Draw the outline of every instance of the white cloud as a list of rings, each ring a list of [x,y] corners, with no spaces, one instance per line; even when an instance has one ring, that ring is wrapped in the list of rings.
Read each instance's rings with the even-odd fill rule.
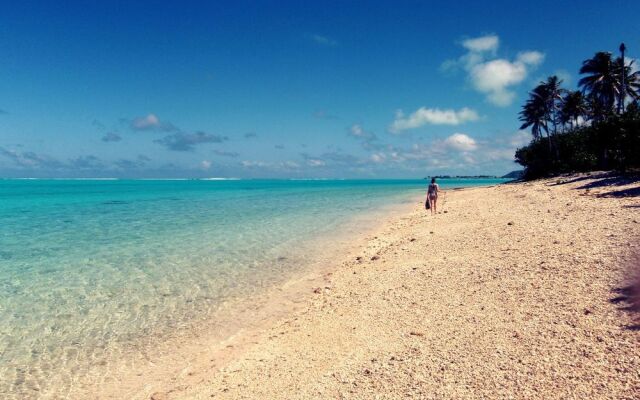
[[[279,164],[282,168],[295,169],[300,168],[300,164],[294,161],[284,161]]]
[[[508,143],[514,148],[518,148],[526,145],[530,143],[532,138],[531,134],[527,131],[523,130],[519,130],[508,138]]]
[[[263,167],[267,167],[271,164],[265,163],[267,162],[260,161],[242,160],[240,164],[244,167],[249,168]]]
[[[132,129],[142,131],[152,130],[163,131],[174,131],[178,129],[175,126],[169,122],[163,122],[154,114],[150,114],[141,117],[137,117],[130,121],[130,125]]]
[[[499,38],[495,34],[463,40],[462,45],[468,52],[457,60],[447,60],[442,65],[442,69],[446,70],[459,66],[467,72],[469,80],[474,89],[483,94],[490,103],[502,107],[510,105],[516,96],[513,87],[524,81],[532,70],[541,64],[544,60],[545,55],[538,51],[522,51],[512,60],[505,58],[495,58],[499,45]]]
[[[405,130],[417,128],[427,124],[444,125],[458,125],[467,122],[479,120],[479,116],[475,110],[466,107],[457,111],[450,109],[441,110],[437,108],[433,109],[422,107],[407,117],[401,110],[397,110],[395,119],[388,129],[392,133],[399,133]]]
[[[265,171],[275,172],[292,171],[298,170],[301,166],[298,162],[285,160],[283,161],[277,161],[271,162],[255,160],[244,160],[240,162],[241,166],[248,169],[259,169]]]
[[[477,144],[475,140],[467,135],[463,133],[455,133],[444,140],[444,144],[448,147],[460,151],[473,151],[477,149]]]
[[[313,34],[312,36],[311,34],[311,39],[315,42],[320,45],[332,47],[338,45],[337,41],[334,40],[326,36],[321,35],[317,34]]]
[[[382,163],[386,160],[386,155],[383,153],[373,153],[370,158],[372,162],[377,164]]]
[[[509,88],[522,82],[527,76],[531,68],[538,65],[542,60],[544,56],[538,52],[526,52],[520,54],[514,62],[504,59],[497,59],[476,64],[469,69],[469,77],[475,89],[487,95],[487,99],[492,103],[498,106],[507,106],[511,104],[516,94]]]
[[[132,127],[136,129],[141,129],[141,130],[159,127],[160,125],[160,120],[156,115],[152,114],[148,114],[147,116],[134,118],[132,122]]]
[[[536,51],[526,51],[520,52],[517,56],[516,61],[532,66],[537,66],[543,62],[545,57],[543,53]]]
[[[512,164],[516,148],[530,141],[530,134],[523,131],[518,131],[481,140],[476,139],[465,133],[458,132],[441,139],[434,139],[424,143],[415,143],[406,148],[391,146],[387,146],[382,150],[371,153],[366,161],[367,165],[374,167],[384,166],[386,168],[401,168],[408,171],[422,171],[426,169],[437,169],[445,173],[452,173],[452,171],[483,172],[493,169],[506,171],[513,168]]]
[[[483,152],[485,160],[490,161],[513,161],[515,156],[515,150],[508,148],[490,148]]]
[[[476,164],[477,162],[476,160],[471,154],[467,153],[463,153],[461,156],[461,158],[465,163],[470,164]]]
[[[166,136],[160,139],[154,140],[154,142],[160,144],[173,151],[193,151],[196,146],[211,143],[221,143],[229,139],[227,137],[216,134],[212,134],[199,131],[194,133],[177,132]]]
[[[349,128],[349,132],[352,136],[360,138],[369,138],[373,135],[371,133],[364,130],[360,124],[354,124]]]
[[[308,165],[312,167],[321,167],[326,165],[326,162],[322,160],[318,159],[308,159],[307,162]]]
[[[487,36],[476,37],[478,38],[467,39],[462,42],[462,46],[470,51],[475,52],[482,52],[489,51],[494,52],[498,49],[499,45],[499,37],[496,35],[485,35]]]
[[[357,139],[365,150],[377,150],[381,145],[377,140],[377,136],[373,132],[365,130],[360,124],[353,124],[348,130],[348,135],[353,137]]]
[[[210,169],[212,162],[208,160],[203,160],[202,162],[201,160],[200,167],[201,169],[206,170]]]

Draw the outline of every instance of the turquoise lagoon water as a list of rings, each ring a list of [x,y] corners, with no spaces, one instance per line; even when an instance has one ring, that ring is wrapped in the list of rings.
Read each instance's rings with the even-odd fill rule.
[[[415,198],[424,192],[425,180],[298,181],[278,180],[0,180],[0,398],[39,398],[44,393],[62,396],[93,365],[107,365],[122,354],[121,349],[175,330],[208,317],[227,299],[253,295],[304,268],[314,239],[336,231],[349,222],[350,218]],[[440,180],[441,187],[488,185],[504,180]]]

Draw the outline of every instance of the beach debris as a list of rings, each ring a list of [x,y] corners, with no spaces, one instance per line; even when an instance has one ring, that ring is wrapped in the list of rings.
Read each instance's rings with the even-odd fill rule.
[[[375,256],[371,257],[371,260],[374,261],[379,259],[380,257],[377,255],[373,255]]]
[[[412,242],[416,241],[416,238],[412,238],[411,237],[410,242]]]
[[[411,331],[410,334],[412,336],[417,336],[421,337],[425,335],[424,334],[423,332],[415,331]]]
[[[323,290],[319,287],[317,287],[313,289],[313,293],[318,294],[320,294],[322,291]]]
[[[511,222],[509,222],[506,224],[510,226],[514,225],[514,223],[510,221]]]
[[[430,234],[434,234],[434,231],[430,231]]]
[[[151,395],[150,400],[164,400],[168,399],[167,394],[163,392],[156,392]]]
[[[356,261],[361,262],[362,261],[362,257],[361,256],[357,256],[359,257],[356,257]]]

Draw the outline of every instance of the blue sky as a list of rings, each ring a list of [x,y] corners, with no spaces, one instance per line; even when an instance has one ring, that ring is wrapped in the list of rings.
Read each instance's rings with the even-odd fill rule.
[[[194,2],[66,2],[22,2],[1,4],[0,33],[0,177],[254,177],[417,178],[433,174],[503,174],[517,168],[512,152],[530,139],[526,133],[518,131],[517,113],[528,92],[539,80],[557,73],[571,89],[577,84],[580,62],[601,50],[613,51],[625,40],[630,57],[640,56],[640,2],[622,1],[545,1],[533,2],[497,1],[486,4],[431,2],[272,1]]]

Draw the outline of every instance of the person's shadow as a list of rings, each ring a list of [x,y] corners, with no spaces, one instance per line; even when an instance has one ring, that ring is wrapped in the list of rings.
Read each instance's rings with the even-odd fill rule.
[[[636,314],[640,314],[640,281],[636,283],[612,289],[612,291],[616,296],[609,300],[612,303],[617,305],[620,310]],[[625,326],[624,329],[635,331],[640,331],[640,315],[636,315],[637,323]]]

